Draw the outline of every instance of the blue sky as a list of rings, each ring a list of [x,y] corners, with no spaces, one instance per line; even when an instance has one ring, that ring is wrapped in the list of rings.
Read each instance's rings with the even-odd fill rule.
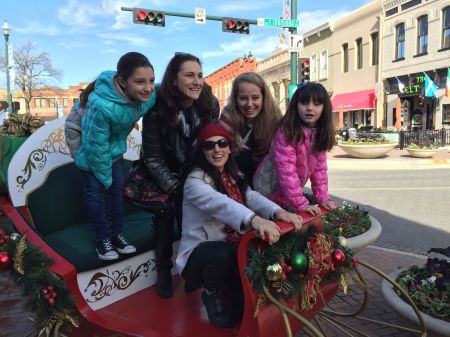
[[[80,82],[91,82],[102,70],[115,69],[117,61],[121,55],[129,51],[138,51],[146,55],[154,65],[157,82],[161,79],[166,65],[175,52],[179,51],[192,53],[200,57],[203,63],[203,70],[205,75],[250,52],[259,59],[265,58],[280,44],[278,36],[282,32],[282,28],[251,25],[249,36],[222,32],[220,21],[207,21],[206,25],[195,24],[194,18],[166,17],[166,24],[165,28],[136,24],[132,23],[132,12],[121,11],[121,7],[133,7],[194,14],[195,8],[206,8],[206,15],[224,16],[253,19],[262,18],[278,18],[282,16],[283,0],[155,0],[151,1],[127,0],[0,0],[0,21],[6,20],[11,27],[10,42],[16,47],[27,41],[33,41],[36,46],[36,52],[44,52],[48,53],[54,67],[63,71],[63,78],[59,86],[65,88],[70,85],[76,85]],[[297,4],[300,23],[299,32],[311,29],[325,22],[333,20],[366,4],[371,0],[350,0],[340,1],[334,0],[306,1],[298,0]],[[5,87],[6,83],[4,74],[0,72],[0,87]],[[0,45],[0,54],[4,56],[4,39]]]

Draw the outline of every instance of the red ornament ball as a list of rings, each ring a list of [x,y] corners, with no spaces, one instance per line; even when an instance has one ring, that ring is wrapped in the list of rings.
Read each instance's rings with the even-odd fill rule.
[[[8,269],[11,262],[11,259],[7,251],[1,251],[0,254],[0,270],[4,270]]]
[[[333,251],[333,259],[338,265],[343,263],[345,260],[345,256],[344,252],[338,249],[337,249]]]

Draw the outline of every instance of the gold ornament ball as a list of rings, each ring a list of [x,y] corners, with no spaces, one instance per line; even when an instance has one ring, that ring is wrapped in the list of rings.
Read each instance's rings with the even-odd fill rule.
[[[339,239],[339,244],[343,247],[347,247],[348,243],[346,238],[342,236],[339,236],[338,241]]]
[[[282,268],[280,264],[278,263],[274,263],[276,264],[270,265],[268,266],[266,270],[266,278],[270,281],[276,281],[280,279],[282,274]]]

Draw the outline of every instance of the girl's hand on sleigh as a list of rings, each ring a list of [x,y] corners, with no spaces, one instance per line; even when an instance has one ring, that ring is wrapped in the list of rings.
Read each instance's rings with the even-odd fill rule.
[[[328,210],[334,210],[340,207],[339,203],[336,202],[331,200],[328,200],[321,204],[321,206]]]

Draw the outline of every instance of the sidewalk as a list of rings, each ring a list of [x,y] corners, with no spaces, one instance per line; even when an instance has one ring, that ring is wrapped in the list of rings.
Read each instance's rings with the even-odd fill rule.
[[[338,146],[334,146],[332,150],[328,154],[328,167],[331,169],[375,169],[379,168],[388,169],[423,169],[450,168],[450,146],[440,148],[438,152],[431,158],[415,158],[411,157],[406,149],[400,150],[399,148],[395,148],[388,153],[386,157],[373,159],[369,159],[355,158],[346,153]]]

